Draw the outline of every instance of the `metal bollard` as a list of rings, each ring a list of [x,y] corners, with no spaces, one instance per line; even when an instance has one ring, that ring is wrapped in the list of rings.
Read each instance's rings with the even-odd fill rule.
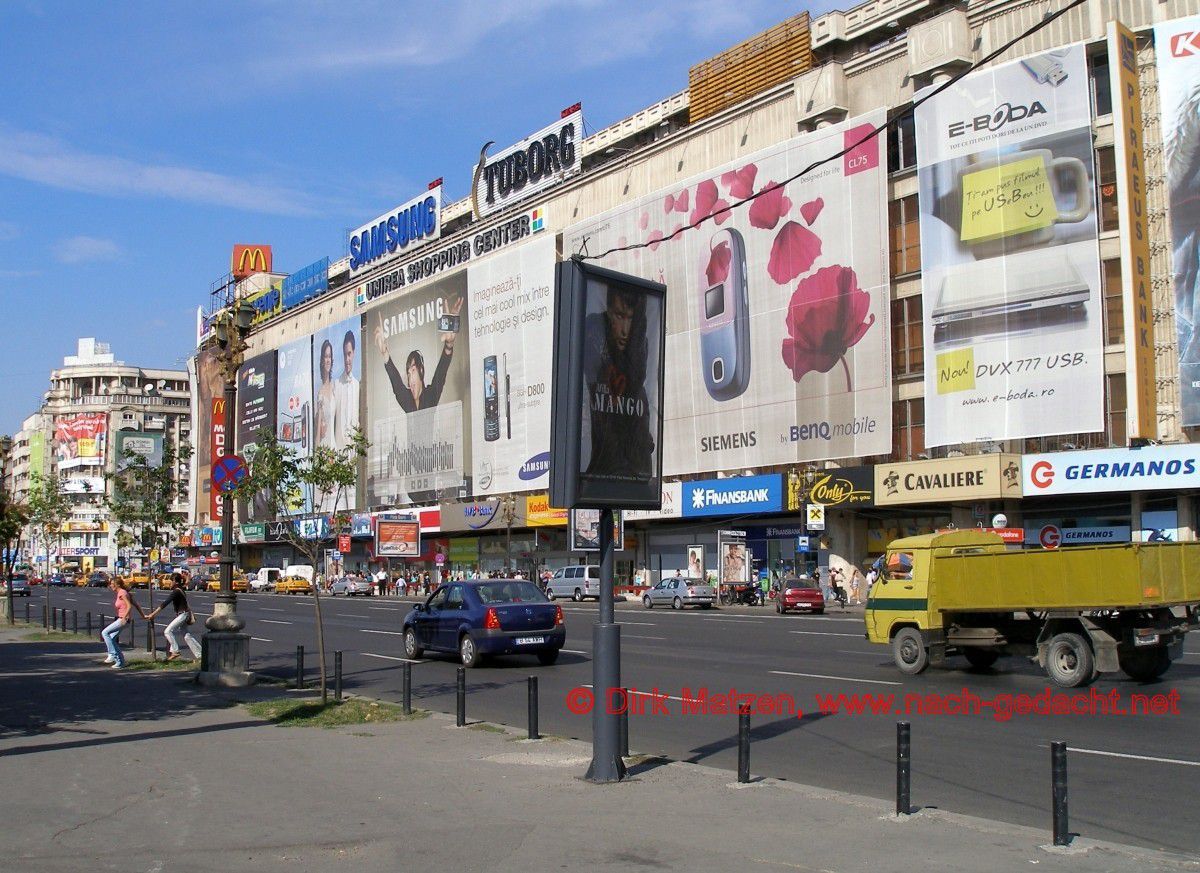
[[[342,650],[336,650],[334,654],[334,679],[335,701],[341,702],[342,698]]]
[[[77,610],[72,610],[72,633],[78,634],[79,627],[78,618],[78,614]]]
[[[304,686],[304,645],[298,645],[296,649],[296,670],[295,687],[302,690]]]
[[[896,786],[896,815],[909,815],[911,811],[910,799],[911,759],[910,732],[910,722],[897,722]]]
[[[49,608],[47,604],[43,603],[43,610],[42,608],[43,616],[43,628],[48,630],[49,626]]]
[[[1064,741],[1051,742],[1053,827],[1053,845],[1058,846],[1069,846],[1072,837],[1069,831],[1068,810],[1067,746]]]
[[[30,604],[27,598],[24,605],[24,620],[26,624],[30,624]]]
[[[629,757],[629,742],[628,738],[629,734],[629,712],[631,700],[627,689],[623,688],[622,693],[624,703],[618,717],[618,755],[622,757]]]
[[[136,646],[134,622],[129,618],[127,626],[129,630],[129,641],[128,646],[131,650]]]
[[[738,743],[738,782],[744,784],[750,782],[750,708],[747,704],[740,707],[739,718]]]
[[[456,727],[464,727],[466,723],[466,672],[464,667],[457,667],[456,692]]]
[[[146,624],[146,649],[147,653],[155,653],[154,642],[154,622],[148,621]]]
[[[92,635],[92,615],[89,610],[86,614],[86,632],[89,637]]]
[[[540,739],[538,719],[539,715],[538,694],[538,680],[536,676],[529,676],[527,681],[528,697],[528,739],[532,740],[536,740]]]
[[[411,715],[412,711],[412,683],[411,671],[412,663],[405,661],[402,667],[403,686],[402,701],[402,710],[404,715]]]

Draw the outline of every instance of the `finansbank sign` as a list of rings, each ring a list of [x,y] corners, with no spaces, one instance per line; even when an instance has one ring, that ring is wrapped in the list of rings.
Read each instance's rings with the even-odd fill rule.
[[[782,510],[782,500],[783,492],[781,475],[766,475],[695,481],[682,483],[682,508],[684,517],[731,515],[778,512]]]

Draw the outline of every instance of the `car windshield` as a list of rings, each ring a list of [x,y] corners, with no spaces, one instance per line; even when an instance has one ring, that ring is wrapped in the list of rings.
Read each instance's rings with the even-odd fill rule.
[[[475,586],[480,600],[485,604],[528,602],[544,603],[548,600],[537,587],[528,581],[513,580],[484,583]]]
[[[799,579],[794,578],[785,580],[785,586],[789,589],[817,589],[818,585],[814,581],[807,579]]]

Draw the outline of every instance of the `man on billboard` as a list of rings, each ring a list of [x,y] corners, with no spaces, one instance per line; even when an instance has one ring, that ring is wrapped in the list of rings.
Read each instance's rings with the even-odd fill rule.
[[[459,315],[464,298],[460,296],[446,306],[449,315],[446,321],[447,329],[442,332],[443,347],[429,385],[425,384],[426,367],[423,355],[416,348],[407,355],[405,366],[405,378],[401,375],[393,361],[384,335],[382,313],[378,316],[375,331],[375,341],[391,384],[393,395],[404,412],[409,413],[419,410],[429,409],[437,405],[440,401],[452,357],[457,331]]]
[[[648,351],[646,304],[645,296],[617,286],[609,286],[604,312],[587,315],[585,327],[584,372],[587,409],[590,418],[591,450],[585,466],[585,474],[617,478],[645,478],[653,475],[654,440],[651,433],[650,405],[646,390]]]

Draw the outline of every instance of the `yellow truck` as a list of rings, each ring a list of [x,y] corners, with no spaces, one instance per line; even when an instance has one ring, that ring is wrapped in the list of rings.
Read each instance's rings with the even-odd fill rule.
[[[865,613],[866,635],[870,642],[890,645],[897,668],[908,676],[921,673],[929,664],[942,664],[948,656],[961,653],[972,667],[983,670],[1005,655],[1030,656],[1061,687],[1075,687],[1092,682],[1100,673],[1123,671],[1137,681],[1159,678],[1181,654],[1185,633],[1200,626],[1200,543],[1136,543],[1041,550],[1009,550],[997,533],[972,528],[894,540],[888,547],[879,577],[870,590]]]

